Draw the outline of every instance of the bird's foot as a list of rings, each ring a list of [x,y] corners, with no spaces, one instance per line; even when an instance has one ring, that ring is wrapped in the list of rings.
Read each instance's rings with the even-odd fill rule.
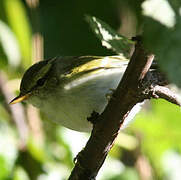
[[[93,124],[95,124],[96,123],[99,116],[99,115],[100,114],[95,111],[92,112],[90,117],[87,117],[87,120]]]

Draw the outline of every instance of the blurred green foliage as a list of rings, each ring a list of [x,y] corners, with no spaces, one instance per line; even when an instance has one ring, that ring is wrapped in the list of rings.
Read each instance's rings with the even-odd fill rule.
[[[1,44],[7,57],[8,57],[8,60],[11,60],[11,65],[16,63],[13,61],[17,61],[20,59],[22,60],[21,63],[26,68],[31,65],[31,30],[27,15],[26,10],[23,3],[21,1],[17,0],[3,0],[0,2],[1,12],[1,26],[5,25],[5,27],[1,27],[1,30],[6,27],[7,29],[2,32],[1,33],[1,41],[3,41]],[[11,57],[14,52],[18,57]],[[10,43],[9,47],[4,47],[9,43]]]
[[[179,78],[181,75],[181,71],[180,67],[179,69],[177,68],[181,66],[181,60],[180,62],[181,56],[180,50],[181,44],[180,30],[181,28],[181,18],[180,13],[181,1],[177,0],[173,1],[169,0],[172,10],[173,15],[174,13],[174,24],[171,28],[166,26],[161,24],[161,23],[150,18],[145,18],[145,26],[144,31],[145,45],[152,51],[156,54],[158,58],[158,62],[159,62],[161,67],[167,74],[170,81],[175,83],[176,84],[180,87],[181,87],[181,79]],[[148,28],[151,26],[153,28]],[[177,69],[177,71],[174,70]]]
[[[162,68],[173,82],[180,86],[180,45],[181,41],[180,30],[180,18],[179,9],[181,5],[179,0],[172,1],[168,1],[171,5],[175,14],[175,25],[170,28],[149,17],[143,16],[142,9],[143,0],[138,2],[133,0],[125,1],[121,0],[95,1],[97,0],[87,1],[81,0],[73,1],[25,0],[1,0],[0,3],[0,180],[35,180],[66,179],[69,175],[73,166],[73,159],[76,155],[84,146],[89,135],[68,130],[57,124],[51,122],[42,114],[30,106],[25,104],[9,107],[8,102],[18,91],[20,80],[25,69],[35,61],[32,54],[39,53],[38,50],[44,48],[44,58],[54,57],[58,55],[113,55],[113,51],[107,49],[101,45],[101,41],[105,40],[103,34],[99,33],[100,42],[91,30],[90,25],[94,32],[98,26],[91,19],[93,15],[105,30],[114,40],[109,46],[118,53],[127,51],[130,41],[124,35],[127,33],[133,36],[138,33],[143,31],[143,36],[145,45],[156,54]],[[139,180],[164,179],[173,180],[177,174],[177,179],[181,179],[181,175],[178,171],[181,163],[180,157],[181,149],[180,141],[181,133],[180,119],[181,115],[180,108],[165,101],[161,100],[154,100],[146,106],[131,125],[127,129],[120,133],[116,142],[99,174],[97,179],[104,180]],[[36,39],[37,35],[41,36],[43,40],[43,47],[38,47],[42,44]],[[85,21],[85,14],[89,14],[89,25]],[[113,37],[122,37],[126,46],[122,46],[120,38]]]

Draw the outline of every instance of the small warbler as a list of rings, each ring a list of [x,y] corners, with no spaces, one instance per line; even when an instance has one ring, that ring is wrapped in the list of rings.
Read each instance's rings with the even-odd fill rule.
[[[14,104],[22,101],[26,101],[38,108],[47,115],[49,119],[53,120],[70,129],[83,132],[89,132],[92,128],[92,124],[87,119],[93,111],[100,113],[104,110],[108,102],[107,94],[111,94],[111,89],[116,89],[128,64],[129,60],[121,56],[110,56],[106,57],[92,56],[83,56],[79,57],[62,57],[41,61],[31,66],[25,73],[22,79],[20,87],[20,94],[9,103]],[[127,119],[132,119],[135,114],[141,108],[137,107],[134,107]]]

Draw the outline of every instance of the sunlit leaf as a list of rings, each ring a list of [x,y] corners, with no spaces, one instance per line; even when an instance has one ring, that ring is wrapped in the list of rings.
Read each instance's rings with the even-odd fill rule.
[[[0,20],[0,42],[7,57],[8,61],[10,65],[15,66],[19,65],[21,56],[20,53],[20,52],[17,40],[15,36],[11,30],[5,23]]]
[[[134,43],[134,42],[125,37],[121,35],[120,35],[114,31],[111,27],[101,20],[95,17],[87,16],[86,15],[86,20],[90,25],[90,26],[93,31],[101,41],[103,46],[104,46],[109,49],[111,49],[117,53],[118,54],[122,54],[126,57],[128,57],[130,56],[130,52],[131,48]]]
[[[142,3],[143,13],[145,15],[149,17],[151,17],[162,24],[168,27],[173,27],[175,23],[175,13],[174,11],[167,0],[147,0]]]
[[[25,67],[29,67],[27,66],[31,65],[31,32],[28,18],[27,17],[25,9],[23,5],[22,1],[18,0],[4,0],[4,6],[6,13],[7,18],[10,25],[17,37],[17,39],[20,45],[21,55],[22,53],[23,60],[22,62]]]

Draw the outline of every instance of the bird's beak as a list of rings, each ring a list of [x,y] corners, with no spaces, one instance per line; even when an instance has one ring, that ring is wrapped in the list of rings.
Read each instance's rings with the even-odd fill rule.
[[[9,104],[12,104],[10,105],[15,104],[21,102],[27,99],[29,99],[27,98],[31,95],[29,92],[28,94],[22,95],[21,94],[13,99]]]

